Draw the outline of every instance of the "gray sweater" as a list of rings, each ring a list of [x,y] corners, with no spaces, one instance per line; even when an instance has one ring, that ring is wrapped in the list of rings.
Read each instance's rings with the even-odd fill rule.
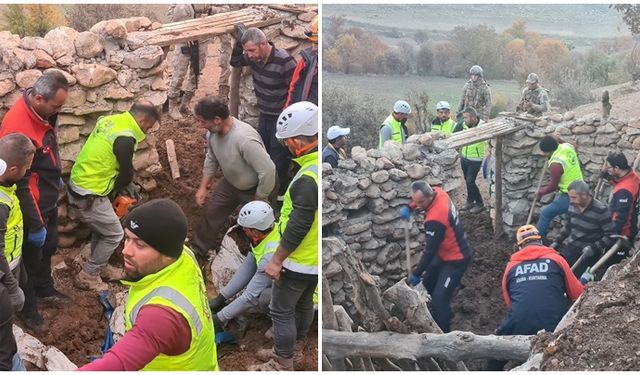
[[[212,176],[220,166],[225,179],[232,185],[240,190],[250,190],[257,186],[256,195],[259,199],[268,197],[275,187],[276,175],[275,167],[257,131],[250,125],[234,118],[231,130],[224,137],[214,133],[207,133],[208,147],[202,172],[206,176]]]

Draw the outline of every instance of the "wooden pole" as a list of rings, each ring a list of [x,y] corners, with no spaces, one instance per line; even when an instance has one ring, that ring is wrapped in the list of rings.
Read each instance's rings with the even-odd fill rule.
[[[239,113],[239,104],[240,100],[239,95],[239,89],[241,77],[242,69],[243,68],[231,67],[230,83],[229,104],[229,108],[231,115],[237,118]]]
[[[533,336],[510,336],[478,335],[468,332],[456,331],[444,334],[423,333],[419,334],[401,334],[387,331],[377,332],[342,332],[322,329],[323,354],[337,358],[356,357],[362,357],[417,360],[418,358],[429,357],[441,358],[455,362],[464,360],[483,359],[513,360],[523,362],[529,358]]]
[[[166,139],[166,146],[167,156],[171,172],[172,178],[175,180],[180,178],[179,164],[178,164],[176,152],[174,143],[172,139]]]
[[[528,216],[526,224],[530,224],[532,219],[533,214],[538,199],[537,197],[537,193],[536,195],[535,193],[533,202]],[[545,162],[536,190],[536,193],[540,190],[541,187],[546,173],[547,167],[548,162]]]
[[[502,189],[502,179],[503,157],[503,141],[502,137],[497,137],[494,153],[495,159],[495,166],[494,164],[495,173],[494,177],[495,181],[495,205],[494,228],[494,237],[496,239],[502,235],[503,231],[502,198],[503,198]]]

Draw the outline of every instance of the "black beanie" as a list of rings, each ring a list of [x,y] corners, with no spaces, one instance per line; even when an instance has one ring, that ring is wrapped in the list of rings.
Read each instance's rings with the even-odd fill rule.
[[[173,201],[169,199],[156,199],[143,204],[132,210],[125,219],[124,227],[133,233],[149,245],[162,254],[176,258],[180,256],[182,252],[188,229],[187,219],[181,208]]]

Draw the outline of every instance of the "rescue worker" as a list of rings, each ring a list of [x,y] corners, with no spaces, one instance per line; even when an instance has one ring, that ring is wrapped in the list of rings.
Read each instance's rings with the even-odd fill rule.
[[[404,144],[408,135],[407,129],[405,124],[411,111],[411,106],[405,100],[399,100],[394,103],[393,111],[383,122],[379,129],[379,141],[378,148],[383,148],[385,141],[390,140],[400,144]]]
[[[583,179],[580,163],[574,147],[568,143],[560,143],[552,136],[549,135],[542,138],[539,144],[540,150],[546,155],[550,156],[548,162],[548,169],[550,177],[548,184],[540,188],[536,193],[538,201],[544,195],[557,191],[559,191],[553,202],[542,208],[538,222],[536,226],[541,236],[545,237],[551,221],[556,216],[564,214],[568,211],[569,207],[568,187],[574,181]]]
[[[482,166],[482,161],[488,153],[487,141],[482,141],[462,147],[460,151],[461,161],[461,165],[466,184],[467,192],[467,204],[459,211],[468,211],[475,214],[484,210],[484,206],[482,196],[476,182],[477,176]],[[463,112],[464,123],[463,124],[463,130],[479,127],[485,123],[479,118],[475,108],[466,108]]]
[[[271,293],[267,289],[271,288],[272,280],[264,271],[266,266],[271,259],[279,244],[280,234],[278,230],[274,230],[275,219],[272,207],[264,201],[252,201],[242,207],[238,215],[237,223],[243,229],[244,233],[250,241],[251,250],[247,255],[243,263],[230,280],[215,298],[208,302],[213,314],[213,319],[217,331],[227,322],[251,308],[255,308],[261,312],[268,313],[269,299],[263,296],[270,297]],[[227,300],[244,289],[243,293],[227,306]]]
[[[297,62],[284,49],[276,47],[273,43],[269,41],[263,31],[254,27],[242,31],[242,25],[236,25],[236,43],[233,49],[230,64],[235,67],[249,66],[252,74],[254,90],[257,98],[257,106],[260,112],[257,131],[260,135],[268,153],[275,164],[278,175],[278,205],[282,202],[290,180],[289,170],[291,165],[291,159],[286,148],[276,139],[276,124],[287,99],[288,91]]]
[[[491,112],[492,100],[490,87],[483,77],[483,69],[478,65],[474,65],[469,69],[470,78],[464,85],[461,99],[457,111],[460,115],[464,109],[470,107],[475,108],[479,116],[483,121],[488,121]]]
[[[197,255],[206,259],[211,248],[217,252],[220,232],[225,228],[228,217],[237,207],[254,200],[268,200],[275,187],[276,181],[276,170],[257,131],[250,125],[231,116],[228,107],[219,97],[208,96],[199,100],[195,108],[195,118],[200,126],[208,130],[207,137],[207,151],[203,165],[201,182],[195,196],[196,203],[201,207],[205,204],[211,183],[219,167],[224,177],[215,184],[213,195],[205,208],[202,220],[197,226],[192,244]]]
[[[19,198],[22,211],[25,231],[25,240],[22,244],[22,259],[26,270],[27,278],[22,278],[20,286],[25,294],[25,305],[19,316],[28,328],[38,332],[45,331],[45,323],[37,308],[38,300],[59,306],[64,306],[71,302],[70,298],[56,289],[51,273],[51,258],[57,247],[57,202],[60,191],[63,187],[61,177],[61,163],[59,155],[56,134],[57,114],[68,98],[68,83],[64,75],[57,71],[48,71],[38,78],[32,88],[26,89],[3,118],[0,130],[0,137],[13,133],[19,133],[28,137],[37,148],[31,167],[17,184],[16,194]]]
[[[72,168],[67,193],[70,213],[89,226],[92,231],[91,252],[81,271],[76,276],[75,283],[79,288],[98,292],[107,290],[108,286],[102,281],[101,276],[109,280],[120,279],[123,272],[107,264],[109,259],[121,242],[124,234],[120,220],[112,208],[110,197],[116,193],[122,191],[132,184],[134,172],[132,160],[138,144],[145,139],[145,135],[160,119],[160,114],[150,101],[138,100],[128,112],[100,117],[79,153]]]
[[[133,209],[125,219],[125,245],[122,251],[126,278],[121,282],[129,287],[128,298],[125,307],[125,334],[102,358],[83,366],[79,370],[102,371],[133,371],[141,369],[155,371],[218,371],[214,327],[207,299],[205,283],[193,253],[184,244],[187,233],[187,219],[181,208],[170,199],[155,199]]]
[[[421,281],[432,298],[432,314],[435,321],[445,334],[450,331],[450,322],[453,315],[451,309],[450,303],[456,288],[460,285],[461,280],[473,257],[473,252],[455,207],[446,192],[438,187],[432,188],[426,181],[416,181],[411,184],[412,192],[412,202],[407,206],[402,206],[400,214],[402,218],[409,219],[411,209],[424,210],[424,228],[426,236],[424,249],[419,262],[415,267],[407,280],[413,287]]]
[[[300,59],[297,64],[289,87],[287,99],[284,108],[296,102],[303,101],[308,101],[318,105],[318,17],[315,16],[305,32],[305,36],[311,41],[312,46],[302,50],[300,53]]]
[[[543,329],[552,333],[567,311],[570,304],[576,300],[584,290],[583,286],[574,275],[566,261],[553,249],[542,245],[542,237],[534,225],[524,225],[516,231],[518,251],[512,255],[506,267],[502,281],[503,297],[509,309],[507,314],[496,331],[495,335],[535,335],[538,331]],[[502,370],[507,361],[492,360],[487,363],[485,370],[498,371]]]
[[[314,305],[313,298],[318,279],[318,239],[319,234],[318,211],[318,106],[309,102],[298,102],[286,108],[279,117],[276,136],[286,145],[294,160],[300,167],[287,190],[277,229],[281,236],[278,248],[265,269],[265,273],[274,280],[271,300],[269,308],[273,323],[272,329],[274,342],[273,349],[264,349],[257,352],[258,358],[269,361],[261,365],[249,367],[250,371],[263,370],[293,370],[293,356],[296,348],[299,353],[304,347],[304,340],[314,319]]]
[[[570,205],[563,228],[550,247],[559,250],[569,265],[573,267],[577,260],[583,255],[585,256],[573,272],[579,278],[586,269],[594,264],[604,252],[610,248],[616,241],[610,236],[614,234],[611,222],[611,215],[607,206],[590,195],[588,184],[580,180],[575,180],[568,186],[568,194]]]
[[[21,179],[30,167],[36,150],[30,139],[21,134],[13,133],[0,138],[0,236],[3,240],[0,244],[0,371],[18,370],[26,371],[17,351],[16,342],[12,329],[14,313],[16,314],[21,310],[25,300],[25,295],[18,285],[21,277],[26,278],[24,267],[21,261],[22,253],[22,243],[24,239],[22,213],[16,191],[16,183]]]
[[[198,56],[198,70],[197,75],[201,73],[205,67],[207,56],[207,51],[210,41],[210,39],[180,43],[175,43],[171,62],[172,68],[172,74],[168,92],[169,106],[169,117],[175,121],[183,119],[185,115],[190,115],[190,103],[195,93],[198,77],[197,77],[192,64],[192,54]],[[202,15],[209,15],[210,11],[210,7],[206,4],[173,4],[168,7],[167,17],[171,23],[195,19]],[[225,66],[228,66],[228,60]]]
[[[349,140],[350,128],[344,128],[337,126],[332,126],[328,129],[327,134],[328,143],[322,153],[322,163],[329,163],[333,168],[337,168],[339,160],[345,160],[347,157],[345,146]]]
[[[548,90],[539,85],[539,76],[535,73],[530,73],[527,78],[526,82],[527,86],[523,91],[521,100],[516,109],[517,112],[526,112],[535,116],[540,116],[549,110],[549,101]]]
[[[612,197],[609,204],[609,209],[613,226],[612,232],[617,235],[621,235],[626,237],[632,247],[638,232],[638,218],[640,202],[639,194],[640,186],[640,178],[628,163],[626,156],[620,152],[615,152],[607,156],[607,170],[603,173],[602,177],[609,181],[613,188]],[[623,247],[602,267],[605,269],[614,264],[618,263],[629,255],[629,248]]]
[[[454,132],[455,122],[451,119],[450,110],[450,104],[446,101],[441,101],[436,104],[436,111],[437,117],[432,121],[431,126],[431,132],[437,131],[445,134],[446,135],[450,135]]]

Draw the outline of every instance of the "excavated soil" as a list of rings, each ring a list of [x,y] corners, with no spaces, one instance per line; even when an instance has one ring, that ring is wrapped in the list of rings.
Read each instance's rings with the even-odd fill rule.
[[[621,265],[628,264],[625,268],[609,276],[603,281],[589,283],[579,303],[579,310],[572,324],[556,334],[548,334],[540,336],[535,343],[534,352],[545,352],[541,370],[566,371],[602,370],[613,371],[640,371],[640,297],[637,287],[640,283],[640,257],[636,256],[635,259],[624,261]]]
[[[43,304],[39,308],[50,329],[42,334],[37,334],[27,329],[25,330],[46,344],[56,346],[76,365],[81,366],[89,362],[91,357],[100,355],[100,347],[103,340],[105,324],[102,315],[103,310],[96,294],[77,289],[73,284],[73,278],[80,268],[72,261],[79,252],[79,248],[59,250],[52,260],[54,278],[56,287],[73,299],[73,304],[60,308]],[[165,115],[160,129],[156,134],[158,142],[157,147],[163,169],[156,177],[159,187],[150,194],[150,198],[171,198],[181,206],[189,221],[190,237],[204,210],[195,204],[195,193],[199,185],[206,147],[205,130],[200,128],[191,120],[175,122]],[[245,328],[232,323],[229,328],[237,339],[237,344],[218,345],[218,359],[221,370],[247,370],[248,366],[261,363],[253,354],[258,350],[271,348],[272,342],[264,337],[264,333],[272,323],[267,316],[249,314]],[[194,101],[203,96],[217,93],[217,80],[219,68],[217,64],[217,45],[210,45],[208,63],[203,72]],[[296,370],[315,371],[318,366],[317,344],[318,343],[317,318],[307,338],[302,362],[294,364]],[[172,179],[167,159],[165,141],[173,138],[180,168],[181,177],[177,180]],[[109,262],[117,266],[122,266],[122,256],[119,248]],[[114,283],[111,287],[112,296],[117,292],[126,289],[121,285]],[[240,249],[245,252],[249,248],[244,241],[238,241]],[[216,293],[209,280],[207,286],[210,297]],[[16,324],[24,328],[23,323],[17,319]],[[231,233],[234,239],[239,240],[238,235]],[[232,225],[234,220],[230,218],[227,224]]]

